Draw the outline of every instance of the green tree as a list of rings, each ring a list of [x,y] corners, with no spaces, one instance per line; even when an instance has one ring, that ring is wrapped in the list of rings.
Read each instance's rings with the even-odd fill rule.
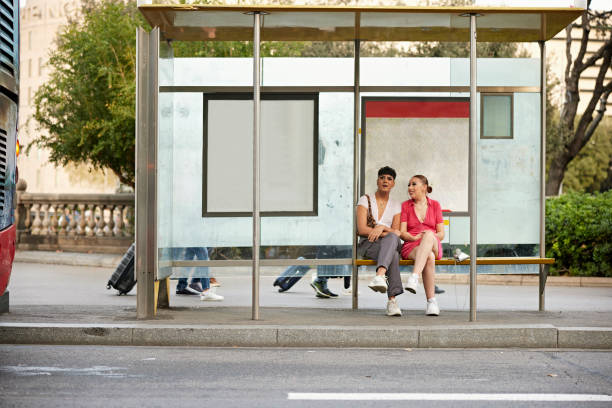
[[[49,59],[50,75],[49,81],[40,87],[35,96],[35,118],[41,131],[33,143],[50,151],[50,161],[57,165],[84,164],[94,169],[111,169],[123,184],[134,186],[135,170],[135,32],[137,27],[146,25],[136,7],[135,0],[124,3],[108,0],[83,0],[79,17],[69,21],[56,39],[57,48],[51,52]]]
[[[573,161],[569,165],[563,181],[564,190],[568,190],[592,193],[609,189],[605,184],[612,155],[612,119],[608,118],[604,118],[589,142],[583,148]]]
[[[578,155],[583,148],[588,144],[605,114],[607,101],[612,89],[612,80],[606,79],[606,74],[612,66],[612,28],[610,24],[612,16],[612,11],[597,12],[590,9],[590,0],[580,22],[571,24],[566,29],[566,51],[567,63],[563,82],[565,98],[559,116],[559,122],[555,129],[558,148],[549,153],[550,164],[546,182],[546,195],[557,195],[569,165]],[[585,74],[585,70],[594,66],[597,70],[594,86],[586,107],[582,115],[578,115],[578,106],[580,99],[579,81]],[[573,57],[571,52],[572,32],[574,28],[581,29],[579,52]],[[601,45],[593,52],[587,52],[589,41],[594,37],[598,37],[601,41]]]
[[[412,56],[463,58],[469,58],[469,42],[425,42],[416,44],[412,52]],[[528,53],[524,50],[519,49],[518,43],[498,43],[478,42],[476,53],[478,58],[501,58],[524,57],[529,57]]]

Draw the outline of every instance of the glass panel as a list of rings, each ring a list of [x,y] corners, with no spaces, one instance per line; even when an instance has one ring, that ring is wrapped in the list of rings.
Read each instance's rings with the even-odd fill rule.
[[[157,202],[157,218],[158,228],[157,232],[158,248],[158,279],[162,279],[170,275],[172,271],[168,263],[172,255],[167,249],[172,246],[171,241],[173,226],[171,214],[173,213],[173,203],[171,194],[173,187],[174,121],[174,98],[172,94],[164,93],[159,93],[158,125],[157,180],[158,197]],[[160,42],[160,57],[158,62],[159,84],[174,82],[174,63],[172,48],[165,42]]]
[[[440,202],[442,208],[454,211],[467,211],[468,205],[467,189],[468,171],[469,101],[464,98],[434,97],[405,97],[383,98],[379,97],[365,100],[365,128],[363,132],[362,150],[365,158],[364,169],[364,193],[373,194],[376,187],[377,169],[388,164],[397,171],[396,187],[393,192],[392,196],[408,200],[407,191],[408,180],[415,174],[425,175],[433,189],[430,197]]]
[[[338,27],[353,27],[355,20],[354,13],[345,13],[341,12],[327,13],[318,12],[314,13],[304,12],[274,12],[263,16],[263,28],[306,28],[317,29],[323,31],[334,31]]]
[[[361,28],[368,27],[381,27],[390,28],[413,27],[426,27],[430,29],[441,28],[449,28],[451,24],[451,14],[443,13],[400,13],[396,14],[388,13],[378,13],[366,12],[361,14]]]
[[[225,27],[238,27],[253,28],[253,17],[239,12],[209,11],[205,12],[185,10],[187,11],[174,11],[174,18],[173,25],[176,27],[196,27],[204,29],[208,28]]]
[[[319,98],[319,119],[318,168],[318,179],[315,187],[318,191],[318,210],[316,216],[266,217],[262,219],[261,241],[264,248],[262,259],[296,258],[301,257],[308,259],[335,259],[352,257],[352,222],[354,210],[352,187],[353,179],[353,95],[349,93],[320,93]],[[336,268],[319,268],[322,273],[336,275],[341,274]],[[342,274],[349,273],[347,268]]]
[[[261,103],[261,211],[286,213],[297,212],[316,214],[314,179],[316,171],[314,144],[317,138],[318,120],[317,114],[318,98],[316,94],[288,95],[263,95]],[[217,94],[205,96],[205,161],[204,168],[206,193],[203,211],[207,215],[243,212],[247,215],[252,211],[252,175],[253,105],[250,94]],[[232,165],[228,166],[228,157],[232,157]]]
[[[481,138],[512,138],[512,95],[500,95],[482,94],[482,127]]]
[[[540,166],[540,104],[539,93],[514,93],[514,139],[478,139],[478,243],[484,245],[529,245],[534,249],[539,242]],[[521,249],[518,253],[528,253],[528,249]],[[493,249],[490,254],[496,254]]]

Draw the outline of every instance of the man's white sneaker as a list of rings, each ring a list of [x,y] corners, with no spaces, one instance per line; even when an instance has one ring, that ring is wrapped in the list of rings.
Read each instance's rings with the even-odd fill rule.
[[[388,285],[385,277],[377,275],[372,280],[369,284],[368,287],[374,291],[382,293],[386,293],[387,291]]]
[[[387,307],[387,313],[386,311],[387,316],[400,316],[402,315],[401,310],[397,304],[396,300],[394,299],[392,300],[388,300]]]
[[[220,295],[218,295],[211,290],[210,289],[201,293],[200,300],[203,301],[220,301],[224,299],[224,297]]]
[[[431,316],[437,316],[440,314],[440,310],[436,300],[432,299],[431,301],[427,301],[426,310],[426,315]]]
[[[418,284],[418,276],[412,273],[408,275],[408,280],[405,286],[405,289],[410,292],[414,294],[416,294],[416,292]]]

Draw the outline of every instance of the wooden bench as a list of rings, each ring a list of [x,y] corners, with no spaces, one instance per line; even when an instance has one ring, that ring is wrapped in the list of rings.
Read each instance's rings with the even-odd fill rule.
[[[554,264],[555,260],[554,258],[524,257],[479,257],[476,261],[477,265],[516,265],[539,264],[549,265]],[[470,265],[470,259],[458,263],[454,258],[444,258],[442,259],[436,260],[436,265]],[[358,266],[376,266],[376,260],[364,259],[357,259],[355,264]],[[413,265],[415,261],[411,260],[400,260],[400,265]]]

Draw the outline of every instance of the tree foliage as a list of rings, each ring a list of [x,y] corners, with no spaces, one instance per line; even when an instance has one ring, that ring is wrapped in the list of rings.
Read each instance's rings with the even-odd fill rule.
[[[136,27],[146,25],[137,10],[135,1],[124,3],[108,0],[97,1],[83,0],[80,17],[69,21],[56,38],[56,48],[49,56],[50,79],[39,88],[35,96],[35,119],[42,131],[34,141],[35,145],[50,150],[50,161],[58,165],[84,164],[96,169],[107,168],[113,171],[124,184],[134,186],[135,168],[135,37]]]
[[[569,165],[564,177],[563,186],[564,191],[572,191],[593,193],[599,191],[604,191],[610,189],[606,182],[612,158],[612,118],[604,118],[589,142],[583,148]]]
[[[566,29],[566,56],[567,62],[563,84],[565,98],[559,116],[558,123],[554,124],[553,137],[552,141],[557,148],[549,152],[549,169],[546,182],[546,195],[557,195],[570,163],[590,141],[605,114],[607,101],[612,89],[612,80],[606,79],[606,75],[612,66],[612,29],[610,22],[612,11],[598,12],[590,10],[590,0],[587,9],[583,14],[580,23],[570,24]],[[580,99],[580,91],[579,82],[587,69],[595,67],[597,71],[593,91],[582,115],[578,115],[578,106]],[[581,33],[579,50],[575,57],[571,54],[572,32],[573,28],[579,28]],[[594,36],[602,40],[601,46],[591,53],[587,52],[588,43]]]
[[[470,46],[469,42],[425,42],[421,43],[417,43],[411,55],[418,56],[438,57],[461,58],[469,58]],[[519,50],[518,43],[497,43],[479,42],[477,45],[476,54],[478,58],[501,58],[524,57],[528,57],[527,51]]]

